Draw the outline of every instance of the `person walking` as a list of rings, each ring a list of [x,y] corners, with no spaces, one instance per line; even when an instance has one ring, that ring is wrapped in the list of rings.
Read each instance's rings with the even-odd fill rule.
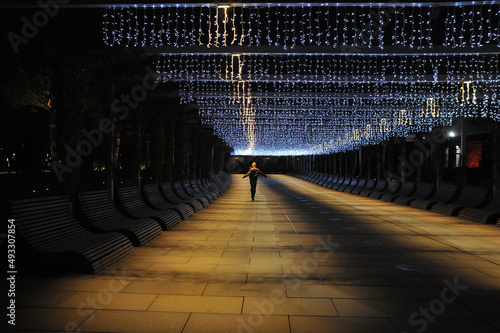
[[[267,178],[267,175],[257,168],[257,166],[256,162],[253,162],[251,167],[249,171],[242,177],[242,179],[248,177],[249,177],[250,181],[251,189],[251,195],[252,201],[254,201],[257,183],[257,181],[259,174],[261,174],[265,177]]]

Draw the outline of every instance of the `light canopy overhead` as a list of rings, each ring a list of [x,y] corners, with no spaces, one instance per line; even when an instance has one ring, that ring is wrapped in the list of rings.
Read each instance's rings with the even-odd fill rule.
[[[178,82],[181,102],[195,104],[204,122],[213,126],[217,134],[231,146],[237,155],[296,155],[321,154],[349,150],[397,136],[404,137],[413,132],[430,131],[434,126],[449,125],[455,117],[485,117],[500,121],[499,104],[500,5],[498,1],[483,2],[443,3],[361,3],[217,4],[129,5],[108,7],[103,16],[103,41],[110,46],[139,47],[156,56],[155,63],[159,80]]]

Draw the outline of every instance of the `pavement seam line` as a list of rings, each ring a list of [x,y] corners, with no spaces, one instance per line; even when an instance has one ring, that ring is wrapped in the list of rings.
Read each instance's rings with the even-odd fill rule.
[[[323,285],[325,284],[316,267],[309,253],[296,229],[288,215],[286,213],[284,209],[280,205],[280,207],[287,218],[292,227],[300,241],[305,251],[319,278]]]

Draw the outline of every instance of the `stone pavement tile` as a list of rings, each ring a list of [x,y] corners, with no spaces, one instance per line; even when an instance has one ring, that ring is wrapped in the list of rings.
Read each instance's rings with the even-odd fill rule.
[[[282,267],[279,265],[234,265],[218,264],[214,272],[217,273],[283,273]]]
[[[209,283],[203,293],[204,296],[261,296],[268,297],[273,291],[275,292],[279,291],[283,292],[285,289],[285,284],[281,282],[279,283]]]
[[[278,241],[278,237],[276,234],[272,233],[266,233],[264,234],[256,233],[255,237],[254,235],[254,240],[260,242],[276,242]]]
[[[143,256],[148,255],[157,256],[161,256],[167,253],[169,251],[168,250],[155,247],[150,247],[147,246],[143,247],[134,247],[134,250],[133,255],[138,255]],[[163,234],[159,236],[162,238]]]
[[[368,287],[360,286],[347,286],[325,285],[315,285],[303,284],[299,281],[294,283],[286,284],[287,292],[287,297],[325,298],[371,298]]]
[[[431,321],[417,314],[415,317],[409,318],[390,318],[390,320],[399,332],[414,332],[437,333],[449,332],[458,333],[468,333],[473,332],[490,333],[499,332],[493,326],[483,321],[463,320],[452,319],[454,320],[445,319],[431,315],[431,318],[435,321]]]
[[[74,291],[42,291],[44,290],[36,291],[28,291],[21,287],[17,286],[16,295],[16,303],[18,307],[55,307],[63,301],[75,293]]]
[[[290,316],[290,323],[291,333],[372,333],[395,333],[400,332],[395,330],[388,319],[384,318],[356,318],[334,317],[293,316]]]
[[[165,257],[179,258],[178,257],[184,258],[188,258],[195,255],[197,252],[197,250],[181,250],[177,247],[174,248],[176,249],[170,250],[163,255]]]
[[[248,265],[250,262],[250,258],[244,258],[246,257],[241,258],[219,257],[191,257],[189,261],[190,264],[201,264],[205,265],[210,264],[216,265],[220,264],[227,265]]]
[[[317,275],[310,275],[304,274],[299,276],[292,274],[255,274],[249,273],[247,281],[249,283],[294,283],[298,281],[301,283],[317,284],[321,284],[321,280],[319,279]]]
[[[26,331],[30,330],[37,331],[57,331],[62,332],[73,331],[92,314],[92,311],[88,312],[84,311],[78,311],[75,309],[40,308],[26,308],[18,307],[16,310],[15,326],[8,325],[6,318],[0,322],[0,332]]]
[[[500,265],[500,257],[498,254],[494,253],[490,254],[478,254],[478,258],[483,259],[489,261],[498,265]]]
[[[190,260],[191,256],[174,256],[170,255],[156,256],[134,255],[131,255],[126,257],[126,259],[122,261],[125,262],[129,262],[152,263],[186,263]]]
[[[477,312],[463,304],[461,296],[454,298],[455,295],[449,292],[445,294],[445,296],[450,298],[451,301],[446,300],[440,296],[439,296],[434,299],[425,299],[420,300],[424,303],[424,308],[433,309],[429,311],[434,312],[437,317],[444,319],[450,319],[473,320],[481,320],[482,314]],[[418,309],[413,310],[417,311]],[[442,301],[445,300],[446,302]]]
[[[247,273],[236,273],[232,274],[226,273],[197,273],[184,272],[180,273],[176,273],[171,282],[180,282],[203,283],[215,283],[238,282],[245,283],[247,280]]]
[[[168,245],[165,244],[167,244],[164,238],[163,239],[163,234],[148,242],[147,245],[151,247],[154,247],[159,246],[157,247],[166,246],[171,247],[176,246],[181,239],[177,240],[175,240],[173,239],[168,241]]]
[[[181,240],[174,245],[174,246],[169,248],[169,250],[179,251],[195,251],[199,249],[201,245],[196,242],[191,241],[189,242],[184,242]]]
[[[268,249],[269,250],[261,249],[257,249],[254,251],[251,249],[247,251],[234,251],[232,250],[228,251],[224,251],[222,257],[231,257],[235,258],[242,257],[249,257],[254,258],[258,257],[263,258],[280,258],[280,253],[278,250]]]
[[[226,248],[230,250],[235,247],[253,247],[258,249],[259,248],[277,248],[278,246],[278,242],[274,241],[231,241],[233,240],[229,241]]]
[[[278,258],[256,257],[252,257],[250,263],[252,265],[282,265],[289,266],[300,265],[304,263],[305,262],[309,262],[308,258],[301,259],[285,258]]]
[[[424,276],[438,276],[447,277],[451,276],[468,277],[488,277],[488,274],[484,273],[480,270],[472,268],[464,268],[462,267],[458,268],[452,267],[450,268],[426,268],[425,270],[417,272]],[[467,265],[465,261],[464,266]]]
[[[175,282],[165,281],[132,281],[121,291],[124,293],[149,294],[185,295],[201,295],[206,286],[206,283]]]
[[[278,241],[278,246],[281,247],[299,247],[303,245],[299,239],[290,239],[288,240],[282,240]]]
[[[280,256],[281,258],[298,259],[307,259],[310,257],[309,256],[305,251],[302,246],[299,246],[294,249],[287,248],[280,251]]]
[[[208,235],[207,240],[222,240],[232,242],[253,242],[254,240],[254,235],[252,234],[245,233],[238,236],[239,235],[217,235],[209,236]]]
[[[182,333],[228,333],[243,332],[266,333],[289,333],[290,331],[289,324],[287,316],[265,316],[260,314],[244,315],[210,314],[201,314],[194,313],[190,317]]]
[[[126,276],[126,271],[114,270],[114,274],[106,277],[100,276],[93,276],[72,274],[59,278],[55,278],[41,286],[40,290],[63,291],[105,291],[118,292],[130,282],[133,279]]]
[[[397,259],[387,260],[380,260],[374,259],[376,260],[371,260],[376,266],[381,267],[393,267],[396,265],[401,263],[401,260]],[[438,267],[437,264],[427,260],[412,260],[411,263],[413,265],[417,265],[426,268],[434,268]]]
[[[395,300],[373,299],[333,299],[333,302],[340,316],[345,317],[403,317],[408,316],[413,312],[418,310],[424,304],[418,300]]]
[[[189,313],[171,313],[159,312],[137,311],[125,311],[103,310],[97,312],[77,328],[82,331],[87,332],[109,332],[132,333],[142,332],[147,333],[163,333],[165,332],[180,333],[189,317]]]
[[[114,270],[135,271],[146,271],[152,264],[151,262],[123,261],[119,261],[107,267],[104,271],[107,272],[111,272]]]
[[[500,302],[492,302],[470,301],[461,301],[466,307],[472,310],[477,314],[483,318],[500,331],[500,315],[499,317],[500,309]]]
[[[216,264],[208,264],[204,265],[198,264],[191,264],[189,263],[183,264],[156,263],[152,264],[148,269],[148,271],[167,272],[167,273],[172,272],[190,272],[209,273],[213,272],[216,267]]]
[[[217,258],[222,256],[225,247],[222,247],[222,249],[208,249],[203,246],[199,246],[201,247],[196,251],[197,252],[191,256],[196,257],[204,257]]]
[[[157,297],[156,295],[127,294],[123,293],[112,293],[78,292],[59,304],[57,307],[62,308],[87,309],[97,310],[101,309],[124,310],[140,310],[145,311]]]
[[[226,297],[204,296],[192,296],[170,295],[160,295],[153,303],[147,311],[187,312],[192,313],[196,312],[201,313],[227,313],[240,314],[243,303],[243,297]]]
[[[325,285],[341,285],[348,286],[346,285],[355,286],[395,286],[399,285],[390,277],[370,277],[366,276],[360,277],[353,275],[344,276],[332,275],[322,275],[321,277]]]
[[[350,268],[346,267],[342,267],[338,266],[334,267],[321,266],[317,266],[316,269],[320,276],[333,276],[342,275],[351,276],[352,274]]]
[[[443,279],[441,278],[437,281],[435,277],[423,277],[421,276],[415,277],[396,276],[398,277],[393,277],[393,279],[399,286],[412,287],[439,287],[443,286]]]
[[[224,247],[228,245],[229,241],[209,241],[207,240],[203,241],[199,240],[193,241],[185,240],[187,241],[180,241],[178,245],[178,246],[183,247],[194,248],[198,248],[201,246],[217,248],[218,247]]]
[[[243,309],[243,314],[261,313],[267,315],[300,315],[323,316],[337,316],[337,312],[330,299],[310,298],[287,298],[284,292],[277,292],[267,297],[245,297]]]
[[[442,290],[446,287],[443,283],[441,287],[416,287],[412,286],[404,287],[382,286],[372,286],[366,287],[368,291],[372,298],[379,299],[404,299],[408,300],[427,299],[432,299],[440,297]]]
[[[336,251],[335,254],[341,259],[365,260],[388,260],[395,259],[393,253],[372,253],[374,252],[368,253],[360,253],[346,252]]]
[[[128,277],[131,281],[133,280],[137,281],[140,280],[144,281],[148,280],[159,281],[164,281],[164,282],[172,280],[172,278],[177,274],[174,272],[171,273],[163,272],[159,275],[158,272],[145,270],[141,271],[125,270],[124,275],[124,276]],[[105,273],[107,272],[105,271],[101,271],[100,274]]]
[[[478,268],[478,271],[487,275],[491,277],[498,278],[500,278],[500,268]]]
[[[419,276],[422,271],[417,272],[415,271],[407,271],[399,270],[393,266],[391,267],[349,267],[349,269],[354,275],[359,276],[386,276],[390,277],[399,276]]]

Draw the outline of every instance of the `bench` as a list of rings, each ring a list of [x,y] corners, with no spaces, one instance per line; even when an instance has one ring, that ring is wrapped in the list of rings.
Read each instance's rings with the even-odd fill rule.
[[[203,197],[193,197],[188,194],[185,190],[181,182],[172,182],[172,187],[174,191],[177,195],[179,197],[182,199],[187,200],[191,199],[197,201],[201,203],[203,208],[209,205],[209,203],[207,199]]]
[[[206,185],[205,186],[203,179],[197,179],[192,181],[195,182],[196,186],[194,184],[193,187],[195,188],[197,187],[201,192],[210,193],[211,193],[214,198],[215,199],[219,198],[225,192],[224,190],[220,188],[215,188],[212,184],[211,188],[208,184]]]
[[[434,184],[430,183],[419,183],[415,191],[412,195],[402,196],[404,195],[397,196],[393,202],[400,205],[409,206],[412,201],[416,199],[428,199],[433,195],[434,191]]]
[[[302,177],[306,175],[307,171],[303,170],[300,171],[295,173],[294,177],[301,179],[302,179]]]
[[[312,177],[315,172],[311,171],[307,171],[299,177],[300,179],[308,181],[307,180],[307,179]]]
[[[124,212],[133,218],[139,219],[148,217],[154,219],[159,222],[163,230],[167,230],[178,224],[181,220],[181,214],[173,209],[160,210],[156,210],[146,205],[146,203],[141,199],[140,189],[137,187],[129,187],[127,188],[119,188],[117,191],[119,201]]]
[[[203,206],[201,202],[197,200],[192,199],[184,199],[179,197],[173,189],[171,183],[169,182],[165,182],[160,184],[160,189],[162,194],[167,201],[174,204],[183,203],[190,205],[193,209],[195,213],[203,209]]]
[[[352,177],[346,186],[344,181],[344,184],[338,187],[337,186],[337,191],[344,192],[346,192],[346,189],[349,189],[349,191],[356,186],[358,182],[358,178],[357,177]]]
[[[484,187],[469,186],[465,186],[457,200],[452,203],[448,204],[448,203],[439,202],[432,206],[431,211],[446,215],[457,216],[460,210],[464,209],[466,207],[477,208],[481,208],[485,203],[489,196],[490,192],[488,188]]]
[[[10,204],[11,212],[16,221],[16,228],[19,236],[26,244],[31,253],[34,265],[42,265],[43,269],[51,265],[55,265],[54,269],[75,272],[84,272],[94,274],[123,258],[133,251],[133,245],[130,240],[121,233],[113,232],[102,234],[94,233],[84,228],[76,218],[72,211],[69,197],[64,196],[41,198],[15,201]]]
[[[458,217],[482,223],[494,224],[499,217],[500,219],[500,191],[498,191],[494,197],[482,208],[476,208],[466,207],[458,213]]]
[[[364,191],[369,191],[373,190],[376,185],[376,180],[374,179],[368,179],[364,187],[362,188],[357,187],[352,190],[351,193],[351,194],[355,194],[359,195]]]
[[[325,182],[322,187],[329,188],[338,182],[339,178],[338,176],[334,176],[334,178],[333,176],[329,182]]]
[[[221,172],[215,177],[214,178],[214,184],[215,186],[219,186],[223,191],[224,192],[226,192],[229,188],[231,184],[231,176],[229,173],[225,172]]]
[[[376,183],[375,187],[371,188],[373,189],[369,189],[366,187],[361,191],[360,192],[358,195],[365,197],[370,197],[370,194],[373,192],[380,192],[384,191],[388,184],[388,181],[386,180],[377,180]]]
[[[148,184],[143,186],[143,191],[144,197],[147,203],[152,207],[157,210],[162,210],[173,209],[181,215],[181,219],[185,220],[194,214],[194,209],[190,205],[183,203],[170,203],[164,199],[160,191],[158,186],[155,184]]]
[[[203,188],[198,184],[198,180],[194,179],[191,179],[190,182],[191,187],[196,194],[199,195],[205,195],[209,199],[209,203],[214,201],[220,196],[218,192],[214,191],[207,190]]]
[[[323,177],[323,173],[317,172],[316,172],[314,176],[314,178],[313,176],[310,180],[309,178],[309,182],[314,183],[318,180],[322,178]]]
[[[436,193],[429,199],[416,199],[411,202],[410,205],[412,207],[418,208],[426,210],[430,210],[434,204],[439,202],[446,203],[451,203],[456,198],[457,194],[457,190],[458,190],[456,185],[440,184],[437,189]]]
[[[370,193],[369,193],[368,197],[377,199],[381,199],[382,196],[386,194],[394,195],[399,191],[401,184],[401,182],[392,180],[391,181],[387,181],[387,183],[384,189],[379,191],[375,189]]]
[[[341,191],[350,184],[352,179],[351,177],[345,177],[343,181],[336,184],[331,188],[332,190]],[[340,190],[341,188],[342,190]]]
[[[203,194],[196,193],[192,187],[190,182],[189,180],[185,180],[182,185],[185,192],[190,196],[196,198],[204,199],[206,202],[206,206],[214,201],[214,199],[212,195],[207,194],[203,193]]]
[[[317,173],[312,171],[308,171],[299,178],[305,181],[307,181],[311,178]]]
[[[78,207],[91,230],[100,233],[112,231],[122,233],[130,239],[134,246],[142,246],[162,233],[161,225],[155,220],[147,218],[136,220],[130,219],[122,215],[111,199],[108,191],[103,190],[80,193],[78,196]]]
[[[364,178],[360,178],[362,179],[358,179],[358,181],[356,185],[354,186],[350,186],[345,188],[344,191],[346,193],[351,193],[356,190],[360,190],[363,189],[367,182],[368,181]]]
[[[207,178],[197,179],[196,182],[200,190],[207,193],[212,193],[212,195],[215,199],[223,195],[226,190],[223,186],[216,185],[216,183],[212,181],[211,181]]]
[[[328,184],[327,188],[329,189],[333,189],[333,187],[334,187],[338,184],[340,184],[344,182],[345,178],[346,177],[337,177],[329,184]]]
[[[209,190],[213,190],[220,194],[219,195],[219,196],[225,193],[229,187],[231,183],[231,179],[229,174],[221,172],[217,176],[209,178],[204,178],[203,177],[202,182],[205,186],[205,188]]]
[[[404,197],[409,196],[415,191],[416,187],[416,183],[414,182],[405,182],[400,185],[399,191],[395,192],[386,190],[386,193],[381,196],[380,199],[387,202],[394,202],[394,201],[397,197],[404,196]],[[391,188],[391,184],[389,184],[388,188]]]
[[[328,175],[328,177],[324,180],[318,183],[318,185],[325,187],[333,180],[334,176],[335,175]]]
[[[328,180],[329,175],[326,173],[322,173],[321,176],[322,177],[320,177],[313,182],[316,184],[318,184],[326,180],[327,178]]]

